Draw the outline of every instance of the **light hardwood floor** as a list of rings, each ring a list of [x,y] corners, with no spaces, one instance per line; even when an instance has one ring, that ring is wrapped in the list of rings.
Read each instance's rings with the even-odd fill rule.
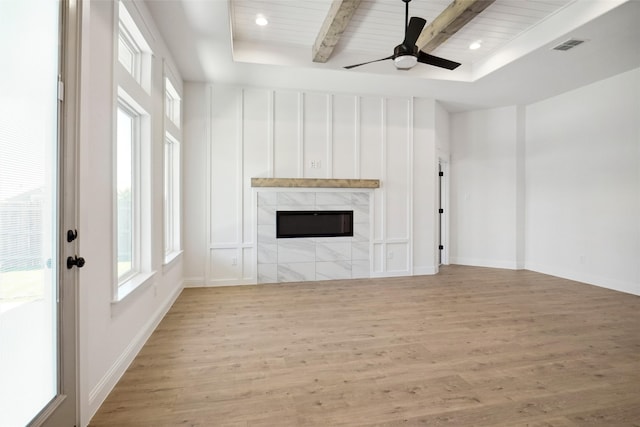
[[[338,425],[519,426],[640,426],[640,297],[531,272],[450,266],[431,276],[213,288],[185,289],[91,422],[91,426],[334,426]]]

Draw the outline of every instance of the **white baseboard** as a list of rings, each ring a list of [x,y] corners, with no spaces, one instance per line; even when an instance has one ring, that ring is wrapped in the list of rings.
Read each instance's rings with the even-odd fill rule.
[[[372,278],[397,277],[402,277],[409,276],[411,275],[409,271],[387,271],[385,272],[372,272],[371,275]]]
[[[167,299],[153,314],[131,341],[107,371],[89,393],[88,400],[88,404],[89,420],[93,417],[99,408],[125,372],[141,349],[180,294],[184,286],[184,282],[181,282],[174,290]]]
[[[203,277],[189,277],[191,278],[186,278],[183,280],[184,286],[185,288],[196,287],[200,287],[204,286],[205,280]]]
[[[557,267],[539,264],[526,263],[525,268],[528,270],[576,281],[608,289],[640,296],[640,284],[632,282],[619,280],[595,275],[588,273],[575,271]]]
[[[509,269],[514,270],[521,269],[516,261],[496,260],[490,260],[473,258],[455,257],[450,257],[449,262],[451,264],[471,266],[482,267],[494,268]]]
[[[211,280],[208,282],[203,282],[202,287],[216,287],[235,286],[254,285],[258,282],[254,279],[220,279],[218,280]]]
[[[434,275],[438,273],[439,269],[438,267],[434,266],[425,266],[423,267],[414,267],[413,270],[413,275]]]

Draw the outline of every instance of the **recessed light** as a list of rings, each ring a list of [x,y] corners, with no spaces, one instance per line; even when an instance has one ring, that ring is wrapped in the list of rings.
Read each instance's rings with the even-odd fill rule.
[[[478,41],[475,41],[469,45],[469,49],[473,50],[477,50],[478,49],[482,46],[482,41],[480,40],[476,40]]]
[[[264,15],[260,14],[259,14],[256,16],[255,23],[260,26],[265,26],[268,24],[268,20],[267,19]]]

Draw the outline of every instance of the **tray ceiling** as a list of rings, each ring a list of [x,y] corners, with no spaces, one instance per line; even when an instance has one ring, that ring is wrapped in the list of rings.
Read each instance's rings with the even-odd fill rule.
[[[280,48],[285,53],[287,47],[296,47],[309,50],[309,55],[333,0],[287,0],[273,1],[251,0],[232,0],[231,5],[233,43],[243,42],[270,51]],[[571,0],[497,0],[431,53],[465,64],[472,63],[485,57],[575,1]],[[339,67],[367,58],[376,59],[390,55],[394,47],[404,39],[405,5],[401,0],[362,0],[336,46],[336,53],[341,53],[339,61],[330,57],[329,64]],[[414,0],[409,3],[410,15],[426,18],[428,25],[449,6],[452,0]],[[258,15],[266,17],[270,24],[260,27],[254,21]],[[481,41],[481,47],[475,51],[468,48],[474,41]],[[250,57],[244,59],[250,62]]]

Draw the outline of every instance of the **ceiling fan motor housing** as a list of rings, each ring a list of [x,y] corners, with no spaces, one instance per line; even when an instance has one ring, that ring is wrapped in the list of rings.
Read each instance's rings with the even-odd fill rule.
[[[403,44],[401,44],[395,47],[394,52],[393,58],[394,64],[398,69],[409,69],[416,65],[418,61],[418,48],[414,44],[413,49]]]

